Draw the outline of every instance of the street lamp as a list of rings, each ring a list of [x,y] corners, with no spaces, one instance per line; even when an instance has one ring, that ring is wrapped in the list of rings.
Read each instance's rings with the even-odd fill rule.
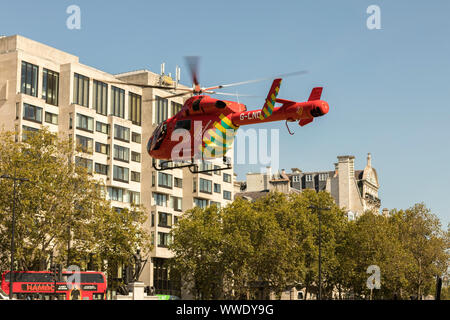
[[[318,300],[321,300],[322,294],[322,287],[321,268],[321,211],[324,210],[331,210],[331,208],[327,207],[320,207],[312,205],[308,207],[309,209],[314,210],[318,213],[319,231],[319,268],[318,272],[319,276],[319,289]]]
[[[16,177],[16,168],[14,168],[14,176],[11,177],[10,175],[4,175],[0,176],[0,178],[13,180],[13,202],[12,219],[12,223],[11,246],[10,248],[11,252],[11,256],[10,279],[10,286],[9,297],[11,300],[13,296],[13,292],[14,270],[14,257],[15,245],[14,241],[15,229],[15,216],[16,194],[16,188],[17,182],[22,182],[29,181],[29,179]]]

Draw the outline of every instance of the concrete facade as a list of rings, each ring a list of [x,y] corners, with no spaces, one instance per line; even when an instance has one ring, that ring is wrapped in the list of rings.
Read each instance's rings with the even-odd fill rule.
[[[0,129],[5,130],[17,130],[20,139],[26,129],[39,129],[45,126],[51,131],[73,139],[75,149],[77,142],[84,145],[81,162],[91,169],[94,178],[104,181],[108,191],[106,196],[117,210],[129,207],[131,202],[142,204],[148,213],[148,219],[145,226],[154,238],[154,247],[140,279],[147,286],[155,286],[154,261],[162,262],[173,255],[166,247],[170,240],[169,233],[176,219],[185,211],[197,205],[204,206],[214,203],[225,207],[234,197],[234,175],[231,169],[211,174],[191,174],[188,169],[176,169],[159,173],[151,167],[153,159],[147,153],[146,144],[158,123],[174,115],[185,101],[179,97],[167,99],[167,104],[157,109],[156,97],[164,97],[173,93],[166,90],[127,85],[127,82],[153,85],[172,80],[168,76],[142,70],[113,75],[80,63],[78,57],[18,35],[0,38]],[[170,294],[170,288],[160,289],[155,287],[157,293]],[[141,116],[138,122],[131,113],[132,102],[134,115],[139,112]],[[209,165],[221,165],[221,158]],[[232,160],[234,151],[230,150],[229,156]],[[167,277],[167,269],[163,273],[162,278]],[[48,80],[51,75],[55,81]]]

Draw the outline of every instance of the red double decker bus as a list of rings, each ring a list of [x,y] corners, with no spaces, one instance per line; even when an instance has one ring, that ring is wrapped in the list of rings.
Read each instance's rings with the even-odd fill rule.
[[[62,272],[62,281],[55,282],[52,273],[48,271],[15,271],[13,282],[13,297],[18,299],[37,300],[50,300],[54,299],[63,300],[102,300],[106,299],[107,282],[104,274],[100,272],[86,271],[76,272]],[[5,293],[9,295],[10,285],[10,272],[7,271],[2,274],[1,281],[1,288]],[[79,283],[74,283],[71,287],[72,279],[79,276]]]

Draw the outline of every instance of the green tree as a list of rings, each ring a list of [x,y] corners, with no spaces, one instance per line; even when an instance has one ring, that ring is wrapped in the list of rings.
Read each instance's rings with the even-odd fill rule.
[[[372,265],[379,266],[381,273],[381,290],[376,289],[372,292],[373,298],[379,298],[383,297],[392,299],[406,283],[405,272],[406,265],[409,258],[400,241],[395,230],[389,222],[389,218],[369,212],[367,212],[360,217],[356,221],[352,221],[349,225],[343,245],[345,261],[351,260],[352,269],[347,284],[354,294],[360,297],[368,298],[372,295],[366,285],[367,279],[371,275],[366,273],[368,267]]]
[[[405,210],[394,210],[392,213],[392,222],[395,226],[398,237],[409,256],[405,277],[409,280],[406,289],[409,295],[414,295],[420,298],[429,294],[434,294],[436,275],[442,276],[447,270],[449,261],[448,248],[449,250],[448,232],[443,232],[439,219],[422,203]]]
[[[184,282],[188,289],[195,298],[204,300],[221,298],[222,293],[224,270],[223,255],[224,242],[222,220],[222,211],[215,206],[212,206],[205,209],[195,208],[186,212],[172,232],[174,240],[170,247],[175,256],[172,261],[171,267],[181,274]]]
[[[72,141],[60,138],[44,129],[37,132],[27,132],[23,140],[17,141],[15,134],[11,132],[1,132],[0,137],[0,174],[6,174],[29,179],[29,182],[21,183],[17,188],[15,237],[17,270],[39,270],[46,269],[52,257],[54,262],[60,262],[66,265],[77,264],[84,269],[92,261],[100,270],[108,267],[103,262],[108,260],[129,259],[137,246],[148,252],[149,248],[148,235],[141,226],[146,217],[143,208],[137,207],[117,213],[111,208],[109,201],[105,200],[105,186],[93,178],[84,167],[74,165],[73,158],[79,152],[73,148]],[[12,205],[13,183],[7,179],[0,179],[0,268],[4,270],[9,269]]]

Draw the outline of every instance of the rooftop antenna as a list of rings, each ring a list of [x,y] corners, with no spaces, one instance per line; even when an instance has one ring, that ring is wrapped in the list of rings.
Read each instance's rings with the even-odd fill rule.
[[[161,75],[164,75],[165,71],[165,63],[164,61],[161,65]]]
[[[177,64],[176,68],[175,79],[175,87],[177,86],[180,80],[180,68]]]

